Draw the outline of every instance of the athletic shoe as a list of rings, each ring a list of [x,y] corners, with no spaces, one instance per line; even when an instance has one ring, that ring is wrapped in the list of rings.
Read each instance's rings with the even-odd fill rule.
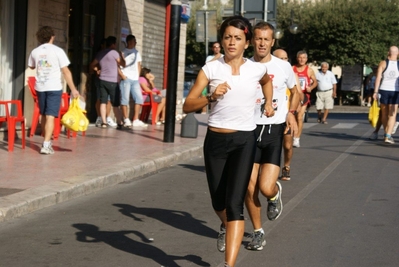
[[[116,123],[109,117],[107,117],[107,124],[111,127],[116,128],[117,127],[117,123]]]
[[[220,228],[220,230],[218,234],[217,243],[217,248],[220,252],[224,252],[225,250],[225,242],[226,228],[221,225]]]
[[[95,124],[96,127],[101,127],[102,120],[101,117],[97,117]]]
[[[258,251],[263,250],[263,248],[266,244],[265,235],[263,231],[257,231],[252,234],[252,239],[249,243],[246,248],[249,250],[254,250]]]
[[[392,133],[392,135],[395,134],[397,129],[399,125],[399,122],[395,122],[391,135]]]
[[[299,138],[295,138],[294,136],[293,141],[293,147],[298,147],[299,149],[300,145],[300,139]]]
[[[124,126],[127,127],[131,127],[132,125],[132,123],[129,118],[125,118],[124,121]]]
[[[394,144],[395,143],[394,139],[390,136],[391,137],[385,137],[384,140],[385,143]]]
[[[278,193],[275,199],[276,200],[268,200],[268,206],[267,215],[268,219],[272,221],[277,219],[281,214],[283,209],[282,197],[282,188],[281,184],[277,181],[276,183],[278,187]]]
[[[54,154],[54,151],[52,147],[50,146],[48,147],[42,147],[40,151],[40,154],[51,155],[49,154]]]
[[[137,119],[138,120],[134,120],[132,125],[134,126],[132,127],[147,127],[148,125],[141,121]]]
[[[370,135],[369,139],[372,140],[377,140],[378,138],[378,133],[376,132],[374,132]]]
[[[158,126],[162,125],[162,123],[163,122],[159,121],[157,122],[156,123],[157,127]]]

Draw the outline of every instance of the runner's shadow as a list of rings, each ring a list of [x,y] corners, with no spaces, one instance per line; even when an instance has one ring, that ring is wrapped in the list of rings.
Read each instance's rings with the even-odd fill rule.
[[[160,249],[150,244],[147,244],[152,242],[141,233],[133,230],[121,231],[100,231],[98,227],[95,225],[83,223],[72,224],[72,226],[79,230],[79,231],[75,233],[77,241],[88,243],[97,243],[102,242],[112,247],[122,251],[153,260],[162,266],[167,266],[169,267],[180,266],[174,261],[179,260],[186,260],[200,266],[210,266],[209,263],[202,261],[202,258],[198,256],[189,254],[184,256],[169,255]],[[140,242],[126,236],[131,234],[135,235],[142,240]]]
[[[204,225],[206,222],[197,219],[187,212],[181,211],[163,209],[155,208],[141,208],[126,204],[112,204],[115,206],[120,208],[120,212],[124,215],[128,217],[132,218],[137,221],[144,221],[135,215],[143,215],[147,217],[155,219],[173,227],[177,229],[189,232],[197,235],[202,236],[208,237],[213,239],[217,236],[218,232],[209,227]]]

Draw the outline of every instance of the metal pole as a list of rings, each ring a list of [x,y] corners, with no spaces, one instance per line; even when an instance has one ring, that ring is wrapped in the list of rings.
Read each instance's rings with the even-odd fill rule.
[[[265,0],[264,3],[264,17],[263,19],[266,23],[268,20],[268,0]]]
[[[245,17],[244,16],[245,11],[244,6],[244,0],[241,0],[241,12],[240,10],[241,16]]]
[[[209,48],[208,50],[209,44],[209,39],[208,34],[209,36],[208,32],[209,24],[208,20],[209,16],[208,11],[205,11],[204,14],[205,18],[204,22],[205,42],[205,59],[209,54]]]
[[[168,78],[166,94],[166,108],[165,106],[166,115],[164,135],[164,142],[174,142],[175,128],[176,98],[177,86],[178,70],[179,54],[180,32],[180,26],[181,16],[180,12],[181,8],[181,2],[176,0],[172,0],[171,5],[170,35],[169,44],[169,51],[168,74]]]

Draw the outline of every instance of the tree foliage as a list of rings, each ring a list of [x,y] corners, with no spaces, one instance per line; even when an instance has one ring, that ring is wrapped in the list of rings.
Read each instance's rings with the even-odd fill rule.
[[[302,50],[307,51],[310,61],[326,61],[333,64],[342,65],[364,64],[369,65],[377,65],[379,61],[386,57],[389,47],[399,43],[399,0],[331,0],[314,3],[306,2],[302,4],[291,3],[283,4],[281,0],[278,4],[277,24],[279,28],[284,29],[284,36],[278,43],[280,47],[286,48],[290,53],[290,57],[294,58],[297,51]],[[300,25],[301,30],[296,36],[287,31],[292,21]]]

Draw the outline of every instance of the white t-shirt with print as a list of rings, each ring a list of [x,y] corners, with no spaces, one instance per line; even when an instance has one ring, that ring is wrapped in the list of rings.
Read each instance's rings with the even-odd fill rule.
[[[55,91],[62,90],[63,86],[61,76],[62,78],[61,68],[66,67],[70,64],[70,62],[64,50],[53,44],[46,43],[41,45],[33,50],[30,55],[28,61],[28,66],[36,68],[36,85],[35,89],[40,92],[47,91]]]
[[[296,82],[295,74],[290,64],[289,63],[274,56],[271,56],[271,61],[264,63],[259,63],[266,66],[269,76],[272,80],[273,86],[273,92],[272,107],[274,108],[275,112],[274,116],[270,117],[263,115],[261,111],[261,107],[265,102],[261,87],[258,83],[257,97],[256,101],[255,114],[255,120],[257,125],[281,124],[285,122],[288,111],[288,97],[286,93],[286,88],[292,88],[295,86]],[[252,57],[251,59],[253,62],[254,60]]]
[[[232,75],[232,68],[224,60],[224,56],[220,59],[206,63],[202,68],[209,81],[209,89],[210,93],[214,92],[218,85],[226,82],[231,88],[225,95],[221,97],[215,102],[211,103],[211,112],[208,119],[208,125],[213,127],[244,131],[253,131],[256,127],[254,116],[255,100],[256,100],[259,81],[262,79],[266,72],[266,68],[261,64],[245,59],[245,63],[240,66],[240,75]]]
[[[123,50],[123,54],[126,62],[126,67],[122,68],[122,72],[128,79],[133,80],[138,80],[140,75],[138,71],[138,63],[142,61],[142,59],[140,53],[134,48],[130,49],[126,48]]]

